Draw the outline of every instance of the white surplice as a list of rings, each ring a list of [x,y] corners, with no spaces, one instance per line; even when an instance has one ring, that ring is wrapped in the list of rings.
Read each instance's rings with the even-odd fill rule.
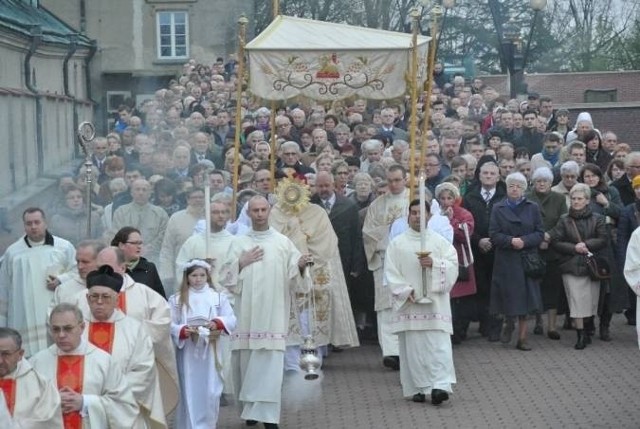
[[[231,336],[235,391],[242,404],[241,419],[271,423],[278,423],[280,415],[280,408],[285,349],[288,330],[291,301],[291,288],[300,292],[307,292],[305,283],[301,281],[300,271],[297,264],[301,254],[290,239],[270,228],[266,231],[250,231],[247,235],[238,237],[231,247],[227,261],[222,270],[222,284],[235,294],[235,310],[238,322],[236,330]],[[257,246],[264,251],[263,258],[239,270],[239,255]]]
[[[80,277],[75,269],[74,272],[69,275],[67,279],[58,286],[54,291],[47,313],[48,316],[52,309],[57,305],[61,303],[71,303],[75,302],[76,295],[80,292],[86,290],[86,281]]]
[[[170,334],[171,330],[171,317],[168,303],[159,294],[143,284],[135,282],[128,274],[123,274],[124,282],[120,293],[126,296],[126,305],[125,314],[142,322],[153,343],[154,352],[158,371],[162,395],[164,412],[168,415],[176,408],[179,398],[179,385],[175,357],[175,353]],[[73,303],[81,309],[85,318],[90,318],[90,310],[87,302],[86,291],[81,291],[75,298]]]
[[[116,363],[120,366],[145,419],[149,429],[167,429],[167,424],[160,389],[158,373],[155,363],[155,356],[153,350],[153,344],[142,323],[134,318],[124,315],[120,310],[116,309],[108,322],[115,325],[111,355]],[[86,326],[83,335],[84,340],[89,341],[90,324],[97,321],[92,317],[85,320]]]
[[[182,278],[184,265],[191,259],[213,259],[212,270],[212,279],[215,287],[219,281],[220,268],[227,258],[231,243],[235,240],[235,236],[226,230],[223,230],[219,232],[211,233],[209,239],[209,255],[206,254],[206,248],[205,233],[201,233],[195,234],[188,238],[181,247],[174,262],[176,273],[176,279],[178,279],[178,288]]]
[[[624,268],[624,275],[628,284],[637,296],[636,316],[636,320],[640,320],[640,229],[636,229],[632,234],[629,241]],[[639,346],[640,348],[640,323],[636,323],[636,327]]]
[[[63,425],[61,411],[60,396],[53,382],[45,378],[35,371],[32,366],[26,359],[22,359],[15,370],[2,379],[15,379],[15,399],[13,413],[13,428],[20,429],[61,429]]]
[[[174,272],[173,268],[180,249],[187,239],[192,236],[194,228],[198,220],[204,216],[204,213],[198,214],[194,214],[188,208],[175,213],[169,218],[160,251],[158,268],[160,277],[163,281],[170,280],[180,282],[180,271]],[[173,294],[176,290],[173,290],[174,284],[167,285],[171,290],[167,291],[169,296]]]
[[[68,241],[56,236],[47,236],[53,239],[53,244],[33,245],[24,237],[15,242],[6,250],[0,271],[0,326],[9,326],[21,332],[23,340],[23,347],[27,356],[32,355],[48,346],[46,325],[47,321],[47,310],[54,293],[46,288],[46,282],[47,274],[61,274],[69,271],[75,267],[75,247]]]
[[[58,357],[65,355],[84,355],[82,392],[83,398],[83,429],[145,429],[144,421],[140,418],[140,411],[129,386],[120,367],[109,354],[84,341],[77,349],[69,353],[64,353],[54,345],[36,354],[30,360],[35,370],[48,380],[52,380],[58,390],[63,386],[57,386],[57,377]]]
[[[389,325],[391,306],[389,290],[384,287],[383,275],[385,254],[389,241],[389,235],[391,226],[396,219],[408,217],[409,191],[407,189],[396,195],[389,193],[375,199],[368,208],[363,227],[363,240],[368,269],[373,272],[375,295],[374,309],[377,313],[378,331],[378,336],[383,356],[398,356],[398,342],[397,335],[393,334]]]
[[[411,396],[417,393],[429,393],[431,389],[440,389],[451,392],[451,384],[456,381],[452,355],[450,336],[453,333],[449,293],[457,280],[458,272],[458,260],[456,251],[452,244],[439,235],[429,230],[425,231],[425,249],[421,249],[420,233],[410,229],[391,241],[387,250],[385,262],[385,277],[388,283],[393,309],[390,321],[391,331],[400,335],[399,348],[401,380],[404,396]],[[417,253],[423,250],[429,252],[434,264],[426,270],[425,284]],[[418,303],[425,293],[431,302]],[[415,303],[411,297],[417,298]]]
[[[223,347],[220,338],[212,342],[205,342],[203,337],[194,342],[191,338],[180,339],[180,331],[186,326],[200,326],[212,320],[219,320],[224,326],[223,337],[235,329],[236,319],[228,300],[224,294],[218,292],[207,285],[200,289],[189,288],[188,307],[180,304],[179,294],[172,295],[169,301],[172,317],[171,336],[177,348],[176,354],[180,379],[181,398],[176,415],[176,427],[183,429],[211,429],[216,427],[218,418],[219,402],[223,387],[223,369],[232,363],[224,358]]]

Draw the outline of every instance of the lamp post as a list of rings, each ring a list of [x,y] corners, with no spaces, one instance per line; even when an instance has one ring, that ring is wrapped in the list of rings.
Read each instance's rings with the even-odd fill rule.
[[[547,0],[530,0],[529,4],[534,13],[527,40],[526,47],[523,52],[520,30],[512,19],[504,25],[501,10],[501,6],[497,0],[489,0],[489,5],[499,41],[499,51],[503,67],[507,69],[509,76],[509,89],[511,98],[517,98],[517,94],[523,90],[524,84],[524,72],[526,68],[530,51],[531,42],[533,37],[539,13],[546,7]]]

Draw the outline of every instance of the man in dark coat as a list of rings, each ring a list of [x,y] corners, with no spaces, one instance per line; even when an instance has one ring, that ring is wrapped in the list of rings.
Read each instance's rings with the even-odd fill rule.
[[[364,256],[362,252],[362,232],[359,221],[358,207],[349,199],[335,193],[334,178],[330,173],[322,171],[316,175],[316,192],[309,201],[326,209],[333,228],[338,238],[338,247],[344,275],[351,295],[353,294],[352,287],[352,279],[361,274],[364,268]],[[350,297],[352,302],[357,302],[357,297]]]
[[[479,163],[479,186],[472,187],[465,196],[463,202],[463,207],[470,211],[475,221],[474,231],[471,237],[472,250],[475,257],[474,265],[477,289],[476,300],[481,335],[489,337],[489,341],[499,341],[502,321],[496,317],[491,316],[489,312],[490,294],[493,271],[494,253],[489,233],[489,224],[492,207],[506,197],[506,191],[504,183],[499,181],[499,169],[495,162],[485,160],[484,164]]]
[[[620,197],[624,206],[626,206],[632,203],[636,200],[634,191],[632,185],[633,178],[638,175],[640,175],[640,152],[630,152],[625,159],[625,164],[626,174],[622,176],[610,184],[613,186],[619,191]]]
[[[516,148],[525,147],[528,151],[530,156],[542,152],[542,143],[545,135],[541,133],[536,128],[538,115],[536,111],[532,110],[526,110],[523,115],[523,127],[522,134],[516,138],[514,144]]]

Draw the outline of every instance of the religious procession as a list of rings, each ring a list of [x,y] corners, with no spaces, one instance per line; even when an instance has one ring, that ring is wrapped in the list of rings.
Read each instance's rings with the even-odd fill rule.
[[[114,124],[102,135],[90,121],[80,123],[76,133],[82,160],[57,178],[57,188],[46,203],[22,211],[23,234],[5,250],[0,268],[0,427],[42,429],[210,429],[218,427],[223,410],[241,427],[282,428],[283,395],[304,397],[338,369],[325,363],[362,345],[376,346],[378,371],[396,375],[396,394],[407,402],[454,409],[457,381],[454,355],[475,337],[518,352],[532,352],[531,334],[553,343],[569,336],[576,354],[615,343],[614,315],[635,326],[640,285],[640,153],[619,139],[608,123],[596,123],[589,112],[556,108],[550,96],[530,91],[518,97],[505,95],[479,77],[451,71],[436,59],[437,39],[419,33],[416,14],[408,34],[285,16],[274,6],[274,19],[262,33],[248,42],[245,17],[238,21],[238,53],[209,64],[194,58],[181,64],[181,71],[145,101],[127,100],[118,106]]]

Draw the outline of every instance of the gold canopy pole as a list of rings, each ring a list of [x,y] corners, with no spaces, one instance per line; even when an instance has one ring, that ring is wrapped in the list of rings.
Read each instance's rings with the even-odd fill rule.
[[[418,58],[418,49],[417,45],[418,35],[418,25],[420,14],[415,7],[410,13],[412,20],[412,55],[410,79],[409,85],[411,93],[410,140],[410,159],[409,174],[410,200],[413,200],[415,195],[415,183],[416,179],[415,174],[416,141],[417,127],[417,86]]]
[[[427,67],[426,71],[427,75],[426,99],[424,101],[423,122],[421,142],[422,142],[421,149],[420,162],[421,168],[424,168],[426,153],[428,136],[428,132],[430,128],[430,118],[431,98],[433,86],[433,72],[435,64],[436,51],[438,35],[438,21],[442,15],[442,9],[438,4],[433,8],[432,15],[431,41],[427,61]]]
[[[242,90],[244,77],[245,59],[245,52],[244,54],[246,31],[246,27],[248,20],[243,14],[238,20],[239,27],[238,32],[238,66],[237,87],[236,110],[234,153],[233,172],[233,183],[232,214],[232,219],[235,220],[237,211],[236,207],[238,190],[240,155],[240,145],[242,105]]]
[[[276,101],[272,99],[271,103],[270,128],[271,128],[270,139],[270,177],[270,188],[271,192],[275,192],[275,181],[276,159],[277,159],[276,152],[277,136],[276,131],[277,131],[275,123],[276,111]],[[279,6],[280,0],[273,0],[272,6],[273,14],[273,19],[280,15]]]
[[[271,128],[270,139],[270,159],[269,157],[270,165],[270,188],[271,192],[275,192],[275,181],[276,159],[277,159],[276,152],[277,137],[276,130],[276,101],[272,99],[271,103],[270,128]]]

